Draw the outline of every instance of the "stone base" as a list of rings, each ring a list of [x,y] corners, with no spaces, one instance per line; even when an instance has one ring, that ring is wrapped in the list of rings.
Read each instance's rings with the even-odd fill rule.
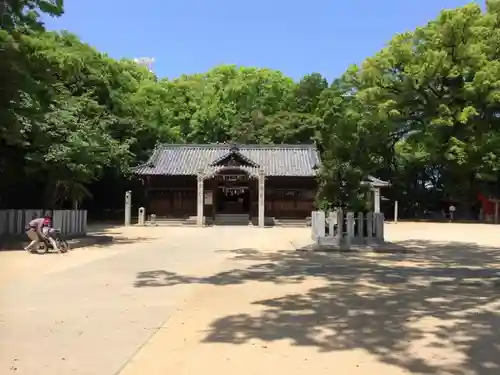
[[[347,247],[360,246],[364,247],[367,246],[372,247],[384,245],[385,241],[373,237],[371,238],[365,238],[355,237],[350,239],[350,241],[345,237],[316,237],[316,244],[320,246],[324,246]]]
[[[316,243],[310,246],[309,246],[308,250],[323,252],[335,251],[358,252],[392,253],[406,253],[411,251],[404,247],[390,242],[378,242],[372,241],[369,243],[353,243],[349,244],[343,240],[338,246],[333,243]]]
[[[346,237],[318,237],[313,239],[314,243],[301,250],[324,251],[362,251],[385,252],[407,252],[408,250],[401,246],[372,237],[370,238],[354,238],[349,241],[348,242]]]

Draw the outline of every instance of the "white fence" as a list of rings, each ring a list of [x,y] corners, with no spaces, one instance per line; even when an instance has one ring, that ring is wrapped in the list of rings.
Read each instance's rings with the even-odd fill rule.
[[[27,209],[25,210],[0,210],[0,235],[19,235],[24,233],[26,225],[34,218],[41,217],[48,212],[52,213],[53,221],[53,227],[61,230],[63,234],[70,235],[82,235],[86,234],[87,226],[87,210],[52,210],[54,211],[35,209]]]
[[[312,239],[320,246],[327,246],[348,248],[352,245],[382,245],[384,242],[384,215],[381,213],[376,213],[370,212],[365,215],[361,212],[356,214],[352,212],[345,213],[340,209],[335,211],[326,213],[323,211],[313,211],[311,217]]]

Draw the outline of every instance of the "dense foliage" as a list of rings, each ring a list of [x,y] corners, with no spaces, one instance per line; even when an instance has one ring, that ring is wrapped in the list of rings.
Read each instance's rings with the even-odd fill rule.
[[[443,11],[436,20],[414,31],[395,36],[384,49],[358,66],[353,66],[331,85],[319,74],[313,73],[296,82],[278,71],[262,68],[219,66],[204,74],[186,75],[173,80],[159,79],[145,68],[127,60],[114,60],[66,32],[47,32],[38,18],[41,13],[57,16],[63,13],[62,0],[4,1],[0,37],[0,174],[0,206],[40,205],[51,206],[81,201],[88,195],[101,196],[101,202],[121,202],[130,168],[145,158],[157,142],[200,143],[230,141],[268,143],[317,143],[325,163],[321,171],[319,201],[354,206],[358,200],[361,180],[370,173],[391,181],[394,185],[384,194],[399,201],[406,214],[419,214],[425,209],[439,209],[444,202],[457,202],[465,213],[476,203],[477,193],[496,194],[500,174],[500,1],[490,0],[485,13],[475,4],[454,10]]]

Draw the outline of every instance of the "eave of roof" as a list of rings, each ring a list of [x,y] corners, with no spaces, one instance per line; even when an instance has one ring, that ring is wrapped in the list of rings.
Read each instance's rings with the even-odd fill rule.
[[[387,181],[382,180],[370,175],[369,175],[366,180],[361,183],[364,185],[368,185],[375,188],[380,188],[387,187],[391,186],[391,183]]]
[[[163,144],[157,146],[153,151],[148,161],[134,168],[133,172],[138,175],[195,175],[200,169],[212,169],[211,164],[227,157],[237,150],[239,157],[248,162],[247,168],[263,168],[267,176],[281,176],[314,177],[317,173],[316,169],[320,163],[318,152],[314,144],[301,144],[297,145],[281,144],[268,145],[256,144],[246,144],[238,146],[227,144]]]

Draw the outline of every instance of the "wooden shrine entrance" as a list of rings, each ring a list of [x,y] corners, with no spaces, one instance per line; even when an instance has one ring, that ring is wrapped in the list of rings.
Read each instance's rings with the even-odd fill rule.
[[[252,199],[252,183],[248,173],[239,169],[226,169],[213,176],[214,184],[213,183],[214,208],[214,214],[238,214],[251,215]]]
[[[250,214],[250,192],[247,186],[237,186],[231,187],[219,186],[216,192],[216,200],[217,204],[215,208],[215,214]]]

